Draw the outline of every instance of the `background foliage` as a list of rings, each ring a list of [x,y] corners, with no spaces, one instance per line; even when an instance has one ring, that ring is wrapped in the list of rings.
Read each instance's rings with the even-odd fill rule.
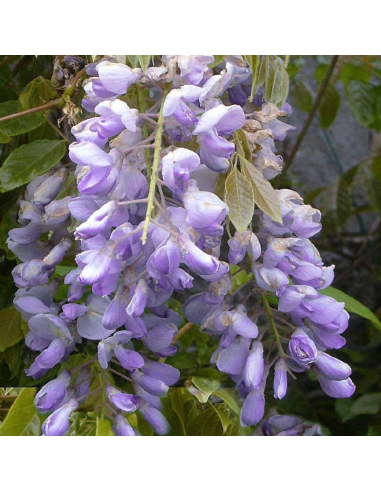
[[[334,401],[323,395],[313,382],[310,372],[300,376],[297,386],[291,383],[288,397],[270,411],[294,415],[323,425],[325,432],[337,435],[381,435],[381,277],[380,262],[381,236],[381,58],[374,56],[292,56],[287,67],[288,76],[281,64],[275,71],[267,56],[260,63],[258,55],[246,55],[255,75],[253,87],[263,84],[266,99],[278,103],[288,100],[295,110],[289,122],[297,128],[281,148],[288,171],[275,185],[292,188],[306,196],[306,202],[320,208],[323,214],[323,231],[315,241],[326,263],[336,263],[336,280],[334,287],[349,294],[344,300],[353,316],[346,335],[347,345],[342,351],[345,361],[351,365],[357,390],[352,399]],[[27,183],[61,162],[68,162],[67,146],[70,141],[70,124],[79,117],[81,91],[74,90],[83,75],[84,64],[92,60],[91,56],[17,56],[1,55],[0,63],[0,386],[17,387],[35,384],[23,374],[30,355],[23,342],[27,326],[11,305],[15,289],[10,272],[16,264],[15,258],[5,245],[8,230],[16,227],[19,204]],[[174,435],[235,435],[247,432],[239,427],[239,408],[229,380],[209,365],[216,341],[194,328],[186,331],[178,342],[179,350],[170,362],[182,372],[181,387],[171,389],[165,403],[165,411]],[[35,389],[4,390],[0,393],[0,435],[39,435],[41,422],[32,404]],[[108,421],[98,422],[90,411],[78,416],[72,427],[73,433],[86,435],[107,435],[112,432]],[[19,111],[27,111],[41,106],[42,110],[9,121],[5,117]],[[129,55],[131,64],[144,66],[150,62],[145,55]],[[75,367],[86,359],[87,354],[71,356],[65,367]],[[69,178],[60,197],[74,193],[74,182]],[[132,422],[145,435],[153,431],[143,422]],[[56,269],[56,275],[63,276],[73,267],[69,263]],[[339,299],[343,294],[330,288],[327,294]],[[324,161],[317,161],[317,151],[325,148]],[[248,279],[238,275],[234,276],[237,287]],[[40,384],[55,376],[56,369],[49,372]],[[351,154],[358,155],[360,150],[363,157],[355,163]],[[173,298],[171,308],[178,309],[179,299]],[[124,381],[115,373],[117,383],[123,385]],[[250,195],[239,198],[250,202]],[[229,175],[231,181],[240,177]],[[246,223],[237,225],[244,230]],[[232,189],[238,184],[231,182]]]

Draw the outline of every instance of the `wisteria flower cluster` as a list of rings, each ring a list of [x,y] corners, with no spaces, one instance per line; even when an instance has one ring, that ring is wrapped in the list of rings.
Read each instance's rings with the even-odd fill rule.
[[[242,229],[230,217],[228,190],[217,194],[218,185],[236,171],[250,184],[248,166],[265,181],[276,177],[283,167],[273,142],[283,140],[292,127],[280,120],[292,111],[287,103],[280,107],[265,101],[260,88],[252,102],[247,101],[253,84],[249,64],[239,55],[229,55],[217,64],[212,55],[162,55],[144,71],[108,57],[88,65],[82,106],[91,116],[73,127],[69,156],[74,166],[78,194],[61,198],[59,192],[72,166],[62,167],[52,174],[40,176],[29,184],[19,215],[20,227],[9,232],[8,246],[22,262],[12,272],[18,290],[14,302],[29,327],[25,344],[37,354],[26,373],[37,380],[85,348],[90,357],[77,368],[63,365],[56,378],[48,382],[36,395],[37,410],[49,414],[43,425],[43,435],[66,435],[73,416],[98,389],[93,387],[94,380],[100,378],[104,397],[99,412],[112,418],[115,435],[139,435],[129,416],[137,411],[160,436],[170,431],[161,399],[180,378],[180,372],[165,361],[178,350],[174,342],[184,321],[197,325],[220,342],[210,362],[232,379],[242,399],[241,426],[256,426],[265,415],[265,388],[270,371],[275,370],[273,394],[278,400],[286,397],[288,378],[308,370],[314,371],[323,391],[333,398],[348,398],[354,393],[350,367],[325,352],[329,349],[339,349],[346,343],[342,335],[349,323],[345,305],[318,292],[332,283],[334,266],[326,267],[310,239],[321,230],[320,212],[305,204],[296,192],[284,189],[273,192],[279,211],[279,218],[258,207],[253,220]],[[67,300],[57,303],[53,299],[60,285],[54,267],[75,256],[75,265],[63,281],[68,288]],[[304,434],[300,422],[275,422],[273,417],[265,427],[267,435],[284,432]],[[243,290],[232,291],[233,271],[247,271],[248,278]],[[167,306],[176,291],[187,297],[179,313]],[[129,385],[130,393],[117,387],[112,374],[120,374]],[[193,295],[192,288],[196,281],[202,292]],[[258,321],[267,318],[263,328]]]

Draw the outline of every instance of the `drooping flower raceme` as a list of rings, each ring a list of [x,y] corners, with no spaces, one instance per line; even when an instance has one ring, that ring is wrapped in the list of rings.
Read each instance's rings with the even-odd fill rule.
[[[288,373],[314,370],[324,391],[333,398],[347,398],[354,392],[350,367],[325,352],[343,347],[345,339],[341,336],[349,324],[344,304],[319,293],[333,282],[333,267],[325,267],[310,238],[321,230],[320,212],[305,204],[298,194],[290,190],[275,191],[281,222],[259,210],[256,230],[237,230],[226,242],[225,235],[229,207],[214,188],[240,162],[243,137],[255,170],[270,180],[280,172],[282,164],[273,141],[282,140],[292,127],[278,120],[292,111],[286,103],[281,109],[268,102],[259,108],[247,102],[246,89],[251,84],[251,71],[241,56],[231,55],[213,69],[212,55],[163,55],[161,66],[151,65],[144,73],[110,57],[88,66],[83,107],[92,115],[72,128],[73,141],[68,149],[77,184],[76,194],[60,197],[60,190],[68,175],[65,167],[37,178],[28,185],[19,216],[20,227],[9,232],[8,246],[22,262],[12,271],[17,290],[14,303],[29,326],[25,344],[37,355],[26,374],[40,380],[50,369],[64,367],[36,395],[36,406],[41,413],[50,413],[42,428],[45,435],[68,434],[74,414],[90,399],[96,398],[103,415],[112,420],[115,435],[139,436],[130,415],[138,411],[159,436],[169,431],[161,399],[180,378],[179,371],[163,360],[176,354],[175,338],[184,318],[166,305],[174,294],[189,291],[198,276],[205,287],[202,292],[187,297],[181,309],[185,319],[217,338],[218,345],[211,361],[220,371],[230,376],[242,399],[241,426],[255,426],[265,415],[265,390],[268,377],[274,365],[274,398],[286,397]],[[252,274],[249,293],[242,302],[234,300],[229,266],[238,265]],[[65,258],[75,258],[64,279],[68,298],[58,303],[54,300],[60,284],[54,269]],[[151,110],[134,109],[130,90],[149,90]],[[298,422],[270,422],[268,433],[302,433]],[[265,310],[272,330],[259,327],[259,317]],[[80,354],[78,346],[87,347],[79,365],[70,364]],[[114,376],[122,377],[126,388],[119,389]],[[270,359],[274,336],[278,353]],[[256,298],[254,309],[245,303]],[[224,242],[228,247],[226,258],[222,252]]]

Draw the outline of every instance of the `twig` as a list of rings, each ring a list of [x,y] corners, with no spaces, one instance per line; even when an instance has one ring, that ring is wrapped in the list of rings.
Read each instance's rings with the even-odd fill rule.
[[[284,176],[292,164],[297,153],[307,133],[317,111],[319,107],[329,83],[340,55],[333,55],[330,65],[323,81],[320,87],[312,108],[309,114],[308,118],[303,127],[297,139],[289,157],[282,170],[282,172],[279,177],[278,184],[280,184]]]
[[[26,110],[16,113],[5,116],[0,118],[0,123],[1,123],[34,113],[42,111],[47,109],[51,109],[58,106],[62,103],[62,99],[60,98],[59,98],[43,105]]]
[[[264,295],[262,295],[262,299],[265,310],[271,326],[273,330],[279,353],[281,357],[285,358],[286,354],[285,354],[282,346],[280,337],[272,315],[270,306],[267,297]]]
[[[164,113],[163,115],[164,108],[165,94],[162,101],[162,102],[158,120],[158,125],[155,138],[154,147],[154,156],[153,160],[152,171],[149,190],[147,210],[143,232],[142,237],[142,244],[144,245],[147,240],[148,229],[151,218],[152,212],[154,208],[154,202],[156,186],[158,175],[160,160],[162,137],[164,126]]]

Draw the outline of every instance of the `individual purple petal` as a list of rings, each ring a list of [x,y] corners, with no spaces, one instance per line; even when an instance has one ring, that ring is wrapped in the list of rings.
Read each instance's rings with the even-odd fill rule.
[[[303,367],[305,367],[314,362],[315,362],[318,355],[316,347],[314,343],[302,329],[298,329],[293,332],[289,345],[290,354],[293,358],[295,362]]]
[[[245,385],[253,390],[258,390],[260,389],[264,373],[264,365],[263,350],[263,346],[261,342],[255,342],[253,345],[247,358],[243,372],[243,377]]]
[[[263,419],[265,407],[265,400],[263,396],[260,391],[251,391],[246,398],[243,406],[241,412],[240,418],[240,422],[242,427],[246,427],[253,426],[257,424]]]
[[[225,134],[229,134],[241,128],[245,122],[245,115],[241,107],[237,105],[227,106],[222,104],[205,112],[201,117],[193,133],[197,135],[212,129],[213,128]]]
[[[177,270],[168,276],[168,279],[174,289],[181,292],[181,291],[192,288],[194,278],[188,274],[183,270],[179,267]]]
[[[117,408],[122,411],[127,413],[131,413],[135,411],[138,407],[138,397],[119,391],[109,385],[106,389],[106,395],[110,402]]]
[[[178,238],[178,242],[180,246],[183,257],[183,262],[195,273],[199,275],[210,275],[216,273],[219,267],[219,261],[212,256],[204,252],[195,245],[188,237],[182,234]]]
[[[148,293],[148,285],[145,279],[141,279],[138,283],[135,290],[134,294],[130,302],[127,307],[127,314],[130,316],[138,317],[142,315],[144,311],[146,305]]]
[[[282,358],[278,360],[275,366],[274,387],[274,398],[281,400],[286,396],[287,390],[287,362]]]
[[[255,269],[255,278],[257,285],[267,291],[274,292],[282,292],[282,290],[289,282],[288,277],[282,271],[277,268],[268,268],[264,266],[259,266],[261,267]]]
[[[113,163],[113,156],[105,152],[101,149],[95,144],[90,142],[80,142],[78,143],[72,143],[69,147],[69,156],[72,161],[77,164],[85,166],[96,167],[110,167]]]
[[[140,407],[140,411],[144,418],[151,426],[158,435],[166,435],[170,431],[170,427],[166,419],[162,413],[156,409],[148,406]]]
[[[345,363],[323,352],[320,352],[315,362],[316,366],[321,374],[327,379],[339,381],[347,379],[351,375],[352,371],[350,367]]]
[[[331,380],[324,377],[325,376],[319,376],[319,382],[321,387],[326,394],[332,398],[342,399],[349,398],[354,394],[356,388],[351,379],[349,378],[344,380],[338,381]]]
[[[57,378],[51,381],[44,386],[36,395],[35,399],[35,403],[36,407],[40,413],[44,413],[51,412],[55,411],[62,403],[66,396],[66,390],[70,382],[71,377],[69,371],[63,371]]]
[[[172,342],[177,329],[174,325],[159,324],[151,328],[144,339],[144,342],[147,347],[154,352],[160,355]]]
[[[116,436],[135,436],[137,435],[134,430],[125,418],[121,414],[117,414],[114,421],[113,430]]]
[[[258,335],[258,327],[253,321],[248,318],[246,314],[243,314],[237,311],[232,311],[232,321],[231,325],[234,332],[237,334],[247,338],[255,339]]]
[[[176,369],[169,365],[164,363],[150,361],[143,366],[142,371],[147,375],[160,380],[164,382],[168,386],[172,386],[177,383],[180,377],[180,372]]]
[[[166,395],[168,391],[168,386],[162,381],[152,377],[144,374],[139,371],[135,371],[132,375],[132,379],[133,379],[135,383],[139,384],[144,390],[150,393],[155,396],[162,397]]]
[[[117,209],[117,203],[114,201],[110,201],[104,205],[98,210],[93,213],[85,222],[78,226],[75,232],[75,236],[86,239],[93,237],[102,232],[109,224],[113,216]]]
[[[126,370],[131,371],[141,368],[144,364],[144,360],[142,356],[135,351],[122,348],[118,346],[114,350],[115,355],[118,360],[121,364]]]
[[[43,435],[48,436],[64,436],[70,428],[70,416],[78,407],[78,403],[76,399],[71,399],[67,403],[57,410],[47,418],[44,422],[42,426],[42,431]]]
[[[249,352],[249,341],[245,339],[238,339],[233,342],[230,346],[222,350],[218,358],[217,362],[217,366],[220,371],[232,375],[237,375],[241,374],[244,368]]]
[[[13,229],[9,231],[9,237],[15,242],[19,244],[28,245],[32,243],[37,240],[40,236],[42,231],[42,227],[38,224],[31,222],[24,227]]]
[[[123,64],[104,61],[97,64],[97,69],[100,80],[103,86],[109,91],[116,94],[125,94],[130,84],[135,83],[139,78],[142,70],[134,70]]]

